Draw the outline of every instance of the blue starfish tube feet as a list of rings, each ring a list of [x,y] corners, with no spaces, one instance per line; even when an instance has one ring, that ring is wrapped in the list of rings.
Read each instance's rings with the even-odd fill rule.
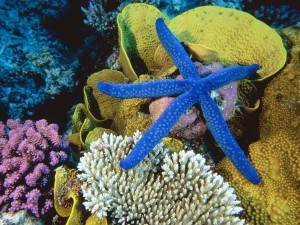
[[[210,96],[209,92],[225,85],[233,81],[245,78],[253,74],[259,69],[259,65],[255,64],[244,66],[237,65],[228,67],[203,78],[200,77],[195,66],[181,44],[164,23],[163,19],[159,18],[156,22],[156,30],[162,44],[170,56],[184,78],[184,80],[169,79],[165,80],[160,80],[142,83],[126,84],[113,84],[101,82],[97,85],[100,91],[113,97],[122,98],[148,98],[178,95],[155,123],[149,128],[126,158],[120,162],[120,166],[124,169],[130,169],[138,165],[163,137],[165,137],[178,120],[183,113],[194,104],[199,104],[201,108],[209,129],[216,141],[233,164],[241,173],[247,179],[255,184],[260,183],[260,178],[256,171],[242,150],[232,136],[224,119],[217,105]]]

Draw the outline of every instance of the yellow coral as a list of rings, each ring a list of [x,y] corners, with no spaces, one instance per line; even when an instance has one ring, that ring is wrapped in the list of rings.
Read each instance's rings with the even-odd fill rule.
[[[98,108],[98,111],[103,119],[111,119],[113,118],[116,111],[121,100],[119,99],[113,98],[100,92],[97,87],[97,85],[100,81],[114,83],[125,83],[129,80],[120,72],[115,70],[104,69],[91,75],[88,79],[87,82],[87,87],[91,87],[91,94],[95,100],[97,104]],[[88,104],[87,103],[85,104],[90,106],[90,107],[96,103],[92,103]],[[87,99],[89,98],[85,98],[85,100]]]
[[[241,11],[229,8],[225,8],[216,6],[203,6],[188,11],[176,17],[169,22],[169,27],[180,40],[186,43],[197,56],[197,45],[201,45],[201,52],[204,47],[217,53],[217,61],[224,65],[240,64],[245,65],[256,63],[262,67],[258,72],[264,78],[274,74],[282,68],[286,61],[286,51],[283,45],[281,37],[277,34],[275,30],[246,12]]]
[[[232,165],[228,159],[224,159],[218,164],[217,169],[221,174],[231,182],[236,191],[236,193],[241,199],[242,205],[245,210],[242,215],[250,224],[276,225],[283,224],[296,225],[300,220],[299,212],[298,208],[300,203],[299,196],[299,189],[297,185],[300,179],[300,151],[298,150],[300,146],[299,137],[288,135],[283,132],[280,132],[266,139],[251,144],[249,148],[251,161],[258,172],[262,179],[262,184],[256,186],[246,181]]]
[[[150,127],[151,124],[150,115],[142,111],[145,107],[147,112],[150,99],[146,98],[134,98],[132,99],[123,99],[120,104],[115,116],[113,120],[112,129],[117,131],[117,133],[124,136],[126,135],[131,136],[137,130],[144,132]],[[151,77],[142,74],[136,82],[144,82],[148,81]]]
[[[134,68],[130,61],[135,61],[139,62],[139,67],[142,67],[144,63],[148,70],[154,69],[158,68],[153,59],[154,53],[156,49],[160,42],[157,35],[156,36],[155,23],[156,19],[160,17],[165,19],[168,24],[169,19],[161,12],[156,8],[150,5],[140,3],[138,4],[130,4],[123,9],[122,13],[118,14],[117,20],[119,33],[119,38],[120,52],[119,61],[122,65],[124,69],[124,72],[129,78],[133,83],[138,77],[136,71],[134,71],[138,68]],[[144,73],[143,72],[139,71],[139,73]]]
[[[299,93],[300,81],[300,62],[299,58],[300,48],[300,30],[285,29],[284,33],[293,45],[291,52],[291,61],[279,75],[270,82],[265,91],[262,103],[262,113],[260,119],[260,140],[254,143],[249,146],[249,153],[250,159],[257,170],[262,179],[262,184],[255,186],[246,181],[231,164],[228,159],[224,159],[218,164],[217,169],[220,173],[230,181],[235,188],[237,194],[241,199],[244,210],[243,215],[250,224],[274,225],[285,224],[294,225],[299,224],[300,218],[299,210],[300,200],[299,182],[300,180],[300,129],[300,97]]]
[[[92,215],[87,219],[86,224],[87,225],[108,225],[108,221],[107,221],[106,217],[103,217],[100,219],[95,215],[94,214]]]
[[[261,68],[258,72],[262,80],[278,72],[284,65],[286,61],[286,51],[283,45],[281,37],[271,28],[248,13],[233,9],[214,6],[204,6],[195,8],[175,17],[174,19],[170,20],[166,18],[153,6],[142,4],[130,4],[123,9],[122,13],[118,15],[118,24],[120,37],[119,42],[121,48],[121,52],[119,60],[123,67],[126,75],[133,81],[137,79],[136,70],[131,62],[136,61],[140,68],[144,62],[147,70],[151,71],[171,67],[172,63],[169,57],[160,44],[155,31],[155,20],[159,17],[163,17],[171,30],[180,40],[186,44],[190,52],[197,59],[203,61],[217,61],[224,65],[240,64],[245,65],[256,63],[260,64]]]
[[[59,167],[56,171],[55,177],[54,192],[54,205],[57,212],[60,216],[65,217],[69,217],[66,225],[84,225],[84,216],[83,211],[84,211],[80,194],[79,192],[80,188],[80,184],[76,178],[77,173],[76,170],[72,170],[65,167]]]

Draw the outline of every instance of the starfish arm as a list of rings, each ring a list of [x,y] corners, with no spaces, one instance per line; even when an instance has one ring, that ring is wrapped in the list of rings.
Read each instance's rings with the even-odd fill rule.
[[[209,90],[214,90],[219,88],[233,81],[239,80],[248,77],[253,74],[259,69],[259,65],[257,64],[251,64],[253,65],[243,66],[236,65],[234,66],[230,66],[216,72],[202,79]]]
[[[179,94],[187,90],[188,88],[189,81],[183,80],[167,79],[165,80],[159,80],[141,83],[125,84],[115,84],[104,82],[99,82],[98,87],[99,91],[116,98],[151,98],[165,96],[170,96],[174,95]]]
[[[156,30],[159,38],[163,46],[172,59],[177,68],[179,69],[180,73],[185,79],[190,78],[199,78],[199,74],[195,66],[191,60],[189,56],[182,45],[169,29],[164,22],[163,18],[158,18],[156,21]]]
[[[120,165],[122,168],[127,170],[132,168],[139,164],[154,147],[158,144],[161,139],[167,135],[170,130],[175,124],[183,113],[197,101],[191,94],[190,92],[185,92],[176,98],[163,113],[158,119],[143,135],[132,150],[124,160],[120,161]]]
[[[199,103],[203,112],[203,114],[207,122],[208,127],[213,136],[216,141],[233,164],[241,173],[247,179],[254,184],[260,184],[260,178],[257,172],[248,159],[231,134],[227,125],[219,109],[215,103],[211,98],[208,93],[200,96],[199,99]]]

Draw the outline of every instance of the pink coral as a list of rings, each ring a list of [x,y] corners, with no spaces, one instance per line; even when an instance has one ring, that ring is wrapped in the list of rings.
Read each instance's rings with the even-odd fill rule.
[[[0,210],[3,212],[13,212],[25,209],[37,217],[44,215],[53,207],[53,203],[51,199],[53,198],[53,170],[68,158],[66,151],[68,144],[68,140],[66,135],[62,136],[58,135],[58,126],[55,124],[48,124],[46,120],[40,120],[36,122],[27,119],[23,124],[20,119],[14,120],[9,119],[6,123],[0,122]]]
[[[201,112],[197,108],[193,106],[182,115],[178,121],[171,130],[170,133],[171,136],[180,137],[188,139],[195,139],[199,138],[204,135],[207,130],[207,124],[201,116]],[[225,120],[229,119],[234,109],[237,97],[237,82],[232,82],[227,85],[216,90],[211,92],[211,96],[217,103],[222,113]],[[161,97],[154,101],[149,105],[149,109],[151,116],[152,122],[156,121],[168,106],[174,101],[175,97]],[[217,63],[213,63],[208,65],[205,65],[199,62],[195,62],[195,65],[197,68],[200,76],[206,76],[223,68],[221,64]],[[183,79],[180,74],[176,79]]]

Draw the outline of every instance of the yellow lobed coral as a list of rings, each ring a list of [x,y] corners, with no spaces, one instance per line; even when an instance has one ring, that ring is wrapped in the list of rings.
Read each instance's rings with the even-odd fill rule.
[[[222,160],[217,166],[217,170],[231,182],[241,200],[244,209],[243,216],[250,224],[276,225],[283,224],[295,225],[299,224],[300,218],[299,208],[300,202],[300,193],[299,189],[300,175],[300,97],[299,89],[300,85],[300,62],[299,58],[300,48],[300,30],[285,29],[284,33],[293,45],[291,52],[291,61],[281,73],[269,83],[264,94],[262,103],[263,107],[260,119],[260,140],[254,143],[249,146],[249,155],[252,162],[262,179],[262,184],[255,186],[246,181],[231,164],[227,159]]]
[[[55,208],[58,214],[63,217],[69,217],[65,225],[84,225],[82,224],[91,225],[108,225],[107,219],[104,216],[100,219],[94,215],[89,216],[87,220],[85,219],[89,213],[85,212],[82,203],[81,184],[77,178],[78,172],[74,169],[70,169],[64,166],[57,168],[55,176],[54,193],[54,202]],[[84,223],[85,220],[87,221]]]
[[[56,171],[55,177],[54,192],[54,205],[57,212],[60,216],[64,217],[68,217],[66,225],[84,225],[84,212],[83,214],[84,209],[82,205],[82,200],[79,192],[80,188],[80,184],[76,177],[77,175],[76,170],[72,170],[67,168],[63,166],[64,167],[59,167]]]
[[[72,133],[68,136],[73,150],[73,159],[78,160],[80,151],[88,148],[90,142],[94,141],[94,137],[105,131],[107,133],[112,133],[116,132],[123,135],[132,135],[137,130],[144,132],[151,124],[150,116],[147,113],[148,109],[149,99],[138,98],[130,99],[119,99],[113,98],[98,91],[97,86],[98,82],[102,81],[116,83],[123,83],[129,81],[120,71],[105,69],[101,71],[93,74],[87,79],[87,84],[84,88],[84,104],[80,103],[76,106],[72,119],[73,126]],[[136,82],[146,82],[151,78],[147,75],[141,75]]]
[[[151,124],[151,120],[149,114],[143,112],[143,108],[145,108],[147,112],[150,100],[151,99],[145,98],[133,98],[131,99],[123,99],[120,103],[118,110],[113,120],[112,129],[116,131],[119,135],[132,135],[137,130],[144,132],[149,128]],[[141,75],[136,82],[144,82],[149,81],[150,77],[146,75]]]
[[[122,65],[126,65],[128,66],[123,66],[124,72],[129,78],[132,82],[138,78],[135,71],[137,69],[129,62],[135,60],[142,59],[142,61],[149,70],[153,69],[157,67],[153,58],[156,47],[160,44],[158,37],[155,30],[155,22],[157,18],[161,17],[165,19],[167,24],[169,19],[161,12],[156,8],[152,6],[145,4],[130,4],[122,10],[122,13],[118,14],[117,20],[119,33],[120,55],[119,60]]]
[[[284,65],[286,61],[286,51],[283,45],[281,37],[270,27],[249,14],[244,12],[233,9],[214,6],[204,6],[195,8],[175,17],[174,19],[170,20],[164,17],[154,6],[143,4],[130,4],[123,9],[122,14],[118,15],[119,38],[119,42],[121,49],[120,59],[119,60],[123,67],[126,75],[132,80],[137,79],[137,69],[132,67],[132,62],[138,60],[139,64],[144,63],[149,71],[155,71],[159,69],[172,66],[172,62],[169,57],[160,44],[155,31],[155,20],[159,17],[163,17],[171,30],[180,40],[186,44],[191,54],[197,59],[201,61],[217,61],[224,65],[240,64],[245,65],[256,63],[260,64],[261,68],[259,74],[261,79],[267,78],[280,70]]]
[[[180,40],[186,43],[191,50],[197,57],[197,45],[200,45],[200,53],[204,47],[217,52],[217,60],[223,65],[241,64],[246,65],[256,63],[262,67],[258,72],[261,77],[266,77],[275,73],[282,68],[286,60],[286,51],[283,45],[281,37],[277,34],[275,30],[246,12],[241,11],[234,9],[215,6],[203,6],[188,11],[176,17],[169,23],[169,27],[177,36]]]
[[[87,82],[87,86],[92,90],[90,90],[92,97],[90,95],[89,99],[93,98],[95,102],[89,103],[90,102],[85,102],[85,106],[86,105],[88,109],[90,108],[97,103],[98,109],[97,113],[100,113],[101,117],[105,119],[111,119],[113,118],[116,111],[121,100],[122,99],[116,99],[102,93],[98,90],[97,85],[100,81],[114,83],[125,83],[129,80],[120,72],[115,70],[105,69],[91,75],[88,79]],[[86,101],[87,97],[85,97]]]

